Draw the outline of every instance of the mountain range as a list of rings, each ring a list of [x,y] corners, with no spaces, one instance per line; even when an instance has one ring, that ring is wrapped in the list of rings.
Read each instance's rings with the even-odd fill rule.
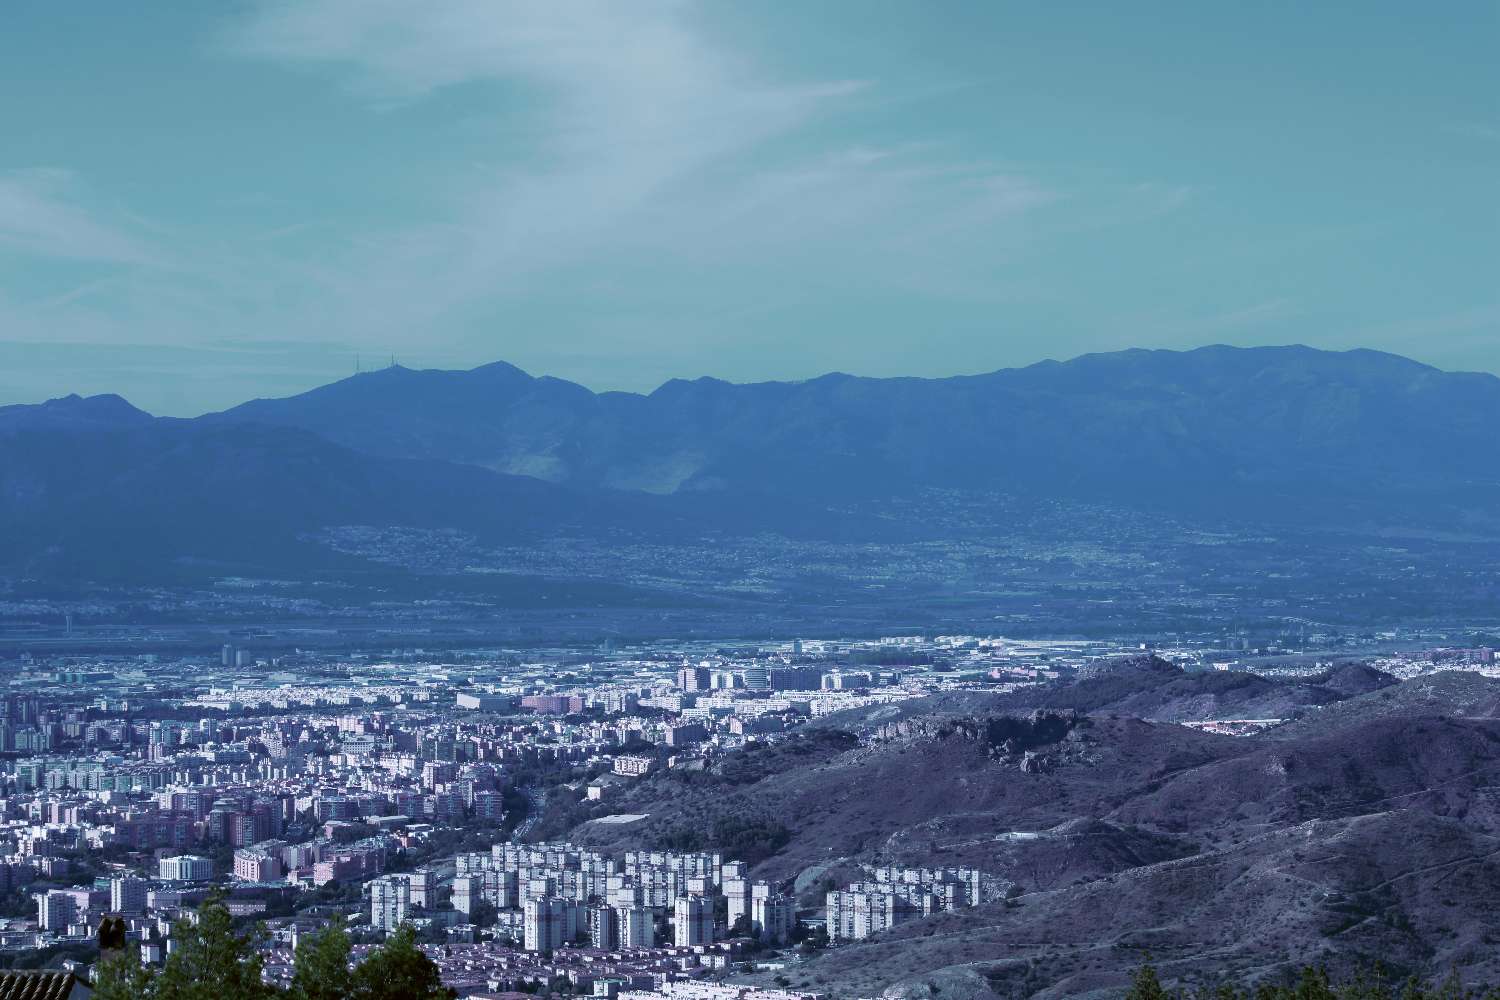
[[[467,371],[420,371],[397,367],[364,373],[289,398],[262,399],[194,419],[154,418],[113,395],[0,408],[0,563],[11,576],[74,579],[186,568],[293,575],[369,563],[370,554],[329,544],[328,531],[352,526],[462,532],[484,546],[526,546],[566,538],[653,546],[698,540],[774,537],[859,544],[909,544],[1022,537],[1042,510],[1065,535],[1069,510],[1086,509],[1196,530],[1261,525],[1280,531],[1415,537],[1500,539],[1500,441],[1489,428],[1500,407],[1500,378],[1445,371],[1380,352],[1212,346],[1186,352],[1131,350],[953,378],[865,378],[834,373],[806,381],[735,384],[714,379],[672,380],[649,394],[601,392],[499,363]]]
[[[1318,493],[1380,507],[1413,498],[1419,505],[1450,489],[1490,485],[1500,447],[1489,432],[1490,415],[1500,400],[1500,378],[1447,372],[1373,350],[1333,353],[1298,347],[1244,349],[1212,347],[1186,352],[1132,350],[949,379],[861,378],[834,373],[806,381],[735,384],[708,378],[670,381],[650,394],[594,393],[569,381],[533,377],[503,362],[464,372],[388,369],[347,379],[289,399],[252,401],[208,420],[301,428],[360,452],[387,457],[440,459],[570,485],[663,493],[744,491],[853,499],[933,488],[997,489],[1196,510],[1206,504],[1290,511]]]

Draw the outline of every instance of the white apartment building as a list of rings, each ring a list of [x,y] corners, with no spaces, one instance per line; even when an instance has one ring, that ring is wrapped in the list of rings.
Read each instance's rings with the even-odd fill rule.
[[[619,928],[619,947],[623,949],[650,949],[655,947],[655,922],[653,910],[640,906],[617,908]]]
[[[694,947],[712,944],[714,940],[714,910],[712,901],[702,895],[690,895],[678,898],[673,905],[674,921],[674,942],[677,947]]]
[[[158,874],[160,879],[167,881],[210,881],[215,875],[213,862],[209,858],[193,855],[181,855],[161,859],[158,864]]]
[[[110,906],[112,912],[124,915],[137,915],[145,912],[147,901],[147,882],[143,879],[131,876],[124,876],[110,879]]]
[[[370,885],[371,925],[388,933],[397,929],[407,920],[411,906],[411,885],[406,876],[389,876],[372,881]]]
[[[523,945],[525,950],[535,952],[555,950],[576,939],[579,935],[582,906],[575,900],[555,898],[529,899],[523,907]]]

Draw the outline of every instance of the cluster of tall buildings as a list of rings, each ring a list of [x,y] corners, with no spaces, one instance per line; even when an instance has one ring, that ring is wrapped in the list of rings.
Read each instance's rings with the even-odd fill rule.
[[[165,664],[146,654],[102,665],[85,660],[23,661],[0,708],[0,787],[0,890],[33,896],[38,918],[0,929],[0,948],[47,947],[89,940],[106,913],[126,916],[128,939],[148,963],[162,960],[174,922],[221,887],[236,915],[252,915],[274,902],[296,914],[271,920],[273,934],[312,928],[327,915],[325,898],[308,891],[332,883],[365,884],[370,932],[412,924],[464,951],[441,959],[444,974],[474,982],[543,983],[564,972],[581,985],[603,975],[635,990],[724,971],[753,937],[774,945],[797,939],[797,903],[782,887],[750,878],[746,864],[713,854],[634,851],[609,856],[571,844],[498,844],[492,851],[438,857],[424,847],[439,828],[461,828],[492,841],[522,792],[628,798],[632,784],[676,768],[700,770],[749,745],[785,738],[807,719],[851,708],[902,701],[954,684],[951,674],[909,669],[854,669],[851,664],[900,662],[815,643],[768,650],[725,648],[705,643],[579,665],[572,650],[538,663],[501,655],[433,661],[412,650],[389,662],[370,654],[295,656],[263,665],[238,644],[201,660]],[[872,895],[864,910],[889,912],[888,924],[907,912],[958,907],[976,895],[957,873],[916,889],[874,872],[846,892]],[[101,851],[124,863],[89,883]],[[697,997],[712,984],[677,982],[677,995]],[[427,867],[392,873],[401,855]]]
[[[815,691],[827,686],[823,683],[826,675],[821,667],[816,665],[777,665],[759,661],[735,664],[705,662],[684,666],[677,671],[676,684],[682,691],[690,693],[742,689],[750,691]]]
[[[607,991],[595,994],[614,1000],[830,1000],[828,995],[820,992],[796,991],[776,988],[704,982],[697,980],[680,980],[662,984],[657,989],[649,991],[630,990],[612,993]]]
[[[577,942],[601,949],[639,949],[656,947],[660,939],[681,948],[710,945],[732,933],[755,935],[775,944],[788,941],[796,925],[795,900],[764,882],[751,881],[744,862],[724,860],[720,854],[630,851],[617,858],[566,843],[536,845],[496,844],[489,853],[458,855],[453,895],[454,907],[470,913],[481,901],[501,911],[519,910],[524,947],[529,951],[548,951]]]
[[[43,752],[55,745],[62,736],[61,727],[55,719],[55,713],[49,713],[49,717],[44,719],[39,698],[35,695],[12,692],[6,696],[0,710],[0,752]]]
[[[828,893],[826,899],[827,930],[831,940],[859,940],[903,922],[936,913],[957,910],[1002,898],[1010,883],[995,876],[968,868],[930,869],[867,866],[866,879]]]

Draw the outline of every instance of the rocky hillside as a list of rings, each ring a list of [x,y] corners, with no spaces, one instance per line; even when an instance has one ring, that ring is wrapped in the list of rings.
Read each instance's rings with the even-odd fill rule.
[[[1031,692],[1031,700],[1059,700],[1069,687],[1110,695],[1097,710],[1014,706],[1024,694],[952,696],[835,716],[780,747],[746,751],[735,764],[647,778],[598,811],[642,813],[647,819],[623,826],[583,823],[575,837],[617,847],[680,844],[695,830],[697,847],[754,846],[757,874],[795,884],[807,906],[861,863],[974,867],[1000,875],[1018,887],[1011,902],[911,922],[862,944],[835,947],[798,970],[794,978],[835,994],[962,998],[1116,996],[1145,951],[1172,976],[1269,975],[1315,962],[1348,970],[1378,960],[1388,968],[1439,976],[1454,967],[1476,978],[1500,976],[1493,928],[1500,898],[1500,722],[1492,716],[1500,682],[1469,675],[1438,675],[1402,683],[1357,664],[1297,683],[1259,678],[1233,686],[1253,692],[1251,702],[1309,705],[1301,719],[1248,737],[1226,737],[1121,713],[1123,704],[1183,705],[1185,677],[1163,662],[1142,658],[1101,664],[1073,684]],[[749,766],[758,754],[775,754],[774,766]]]

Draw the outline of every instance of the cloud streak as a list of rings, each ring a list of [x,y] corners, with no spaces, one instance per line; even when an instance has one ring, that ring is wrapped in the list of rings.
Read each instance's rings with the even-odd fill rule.
[[[589,269],[596,276],[636,269],[635,253],[694,274],[708,261],[742,261],[753,248],[774,271],[776,257],[834,259],[835,241],[858,240],[864,268],[886,270],[885,280],[903,280],[926,240],[963,239],[1057,200],[1040,182],[983,164],[943,162],[930,149],[822,148],[800,141],[807,127],[847,112],[874,88],[867,80],[776,81],[723,44],[697,18],[702,8],[675,2],[534,4],[458,0],[431,8],[378,0],[314,0],[261,5],[238,29],[232,44],[242,54],[290,65],[332,69],[357,98],[381,106],[435,99],[447,88],[487,85],[505,108],[524,107],[520,131],[532,141],[520,151],[497,138],[494,161],[463,177],[445,179],[447,218],[393,235],[351,261],[347,298],[353,303],[371,287],[402,289],[397,306],[351,307],[373,327],[440,323],[467,309],[485,310],[494,300],[544,293],[549,274]],[[495,135],[514,135],[516,122],[497,113]]]
[[[268,0],[246,7],[216,38],[212,54],[302,75],[303,87],[326,89],[353,136],[363,127],[399,130],[420,117],[426,138],[445,134],[432,122],[461,121],[466,142],[461,155],[414,156],[391,197],[419,210],[385,213],[381,204],[322,212],[322,204],[301,204],[278,225],[258,219],[237,235],[180,218],[161,225],[94,208],[80,178],[56,170],[0,173],[0,250],[83,264],[64,286],[22,296],[0,274],[0,341],[149,344],[167,360],[217,339],[335,340],[425,364],[467,364],[502,358],[609,387],[645,388],[664,377],[773,354],[788,359],[757,375],[799,375],[825,357],[841,368],[862,353],[858,329],[829,329],[814,350],[804,339],[830,315],[866,315],[904,297],[909,310],[955,301],[984,309],[1037,293],[1038,279],[1014,268],[1039,249],[1179,210],[1186,189],[1060,176],[998,157],[1004,142],[946,142],[914,132],[910,93],[890,94],[878,79],[787,79],[731,42],[705,6],[660,0],[550,3],[456,0],[423,6],[391,0]],[[901,107],[897,128],[868,127],[892,106]],[[226,189],[225,201],[253,201],[265,192]],[[121,265],[99,278],[95,262]]]
[[[0,172],[0,251],[80,261],[96,261],[121,264],[155,264],[161,261],[159,252],[122,228],[104,222],[82,205],[79,181],[69,170],[33,168]]]

